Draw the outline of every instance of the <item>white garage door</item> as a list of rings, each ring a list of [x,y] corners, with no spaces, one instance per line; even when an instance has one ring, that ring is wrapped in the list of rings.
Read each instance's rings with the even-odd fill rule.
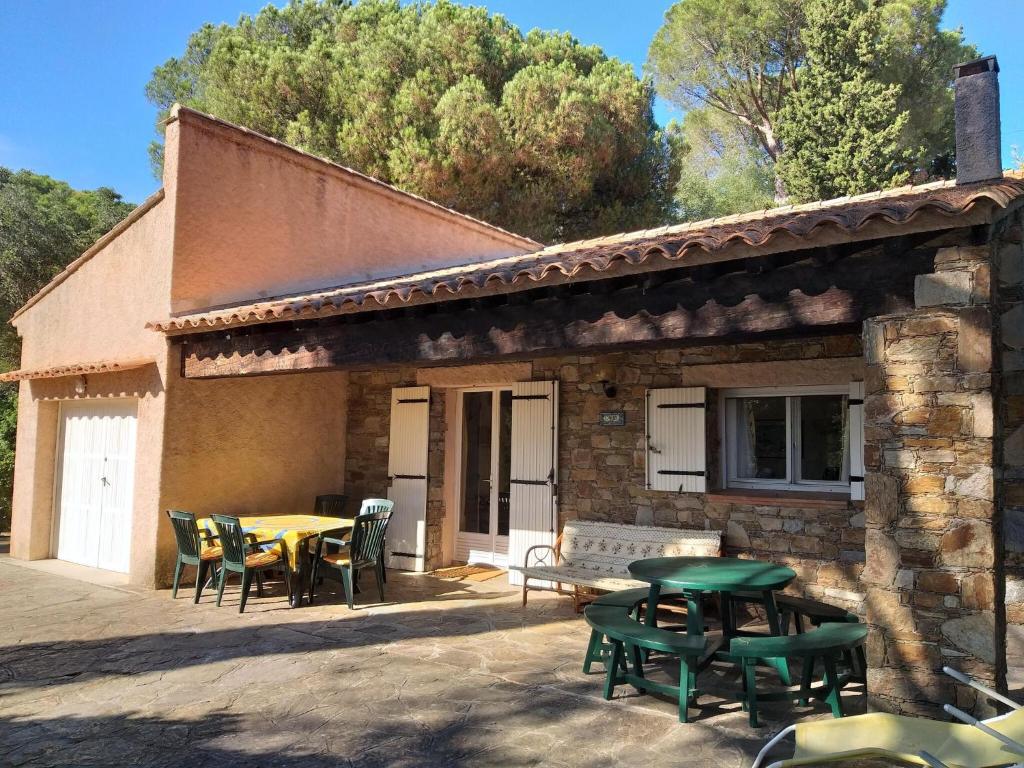
[[[88,566],[128,573],[130,552],[137,407],[135,400],[87,401],[62,403],[57,471],[56,508],[56,558]]]

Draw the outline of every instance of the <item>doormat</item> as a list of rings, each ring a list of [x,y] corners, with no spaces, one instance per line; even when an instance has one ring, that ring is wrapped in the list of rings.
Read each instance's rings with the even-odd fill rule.
[[[432,572],[432,575],[442,579],[453,580],[465,580],[479,582],[489,580],[505,574],[504,570],[490,566],[476,565],[462,565],[438,569]]]

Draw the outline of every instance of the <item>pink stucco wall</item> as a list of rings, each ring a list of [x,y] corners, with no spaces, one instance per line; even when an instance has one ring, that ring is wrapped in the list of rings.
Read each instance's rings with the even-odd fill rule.
[[[169,310],[173,216],[173,203],[165,197],[74,272],[16,318],[14,324],[22,338],[21,368],[31,369],[105,360],[128,360],[152,357],[162,353],[166,345],[164,339],[145,328],[146,321],[166,315]]]
[[[132,398],[138,400],[138,413],[130,577],[135,584],[154,584],[155,562],[153,554],[165,534],[158,524],[164,425],[164,381],[168,367],[168,347],[165,339],[144,328],[146,320],[167,313],[170,278],[173,209],[166,199],[159,202],[14,320],[22,341],[22,368],[43,368],[78,363],[151,359],[153,363],[133,370],[87,376],[86,398]],[[60,401],[84,397],[75,393],[73,377],[21,382],[12,523],[12,556],[23,559],[38,559],[52,556],[53,496]]]
[[[400,275],[435,266],[529,252],[535,244],[401,194],[338,167],[183,108],[167,127],[168,150],[164,184],[176,199],[174,271],[171,298],[172,311],[178,312],[380,277]]]

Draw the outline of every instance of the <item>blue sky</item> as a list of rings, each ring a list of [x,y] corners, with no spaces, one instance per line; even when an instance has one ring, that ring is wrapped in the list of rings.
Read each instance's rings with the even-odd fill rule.
[[[153,137],[154,108],[145,100],[144,87],[154,66],[183,51],[189,33],[206,21],[234,23],[240,14],[256,12],[267,0],[34,0],[30,2],[0,1],[0,125],[0,165],[46,173],[82,188],[113,186],[128,200],[138,203],[159,186],[150,171],[146,148]],[[479,3],[505,15],[524,30],[535,27],[571,31],[580,41],[601,45],[607,52],[641,67],[651,38],[659,26],[671,0],[493,0]],[[962,26],[968,38],[984,52],[998,54],[1001,70],[1004,164],[1009,165],[1011,145],[1024,147],[1024,47],[1019,39],[1024,20],[1024,0],[949,0],[945,26]],[[658,104],[657,117],[663,123],[673,114],[666,105]]]

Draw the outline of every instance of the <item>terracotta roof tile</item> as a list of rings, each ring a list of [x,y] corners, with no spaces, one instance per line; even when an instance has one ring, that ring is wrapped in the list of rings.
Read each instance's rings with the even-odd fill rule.
[[[125,361],[104,361],[52,367],[43,369],[25,369],[12,371],[0,374],[0,382],[9,382],[34,379],[46,379],[91,374],[115,372],[136,369],[155,363],[155,359],[141,359]]]
[[[191,313],[147,324],[151,328],[169,332],[213,329],[253,323],[300,319],[395,306],[422,298],[437,300],[528,288],[548,280],[586,278],[618,266],[628,269],[662,258],[665,268],[684,263],[688,255],[702,251],[726,260],[729,250],[746,245],[744,256],[749,256],[749,249],[764,247],[781,234],[804,241],[810,248],[818,234],[830,230],[855,235],[870,224],[882,221],[896,226],[895,233],[925,211],[952,218],[969,212],[981,202],[1004,208],[1024,196],[1024,177],[1012,173],[999,180],[961,186],[949,181],[773,209],[550,246],[532,253],[371,282],[346,285]]]

